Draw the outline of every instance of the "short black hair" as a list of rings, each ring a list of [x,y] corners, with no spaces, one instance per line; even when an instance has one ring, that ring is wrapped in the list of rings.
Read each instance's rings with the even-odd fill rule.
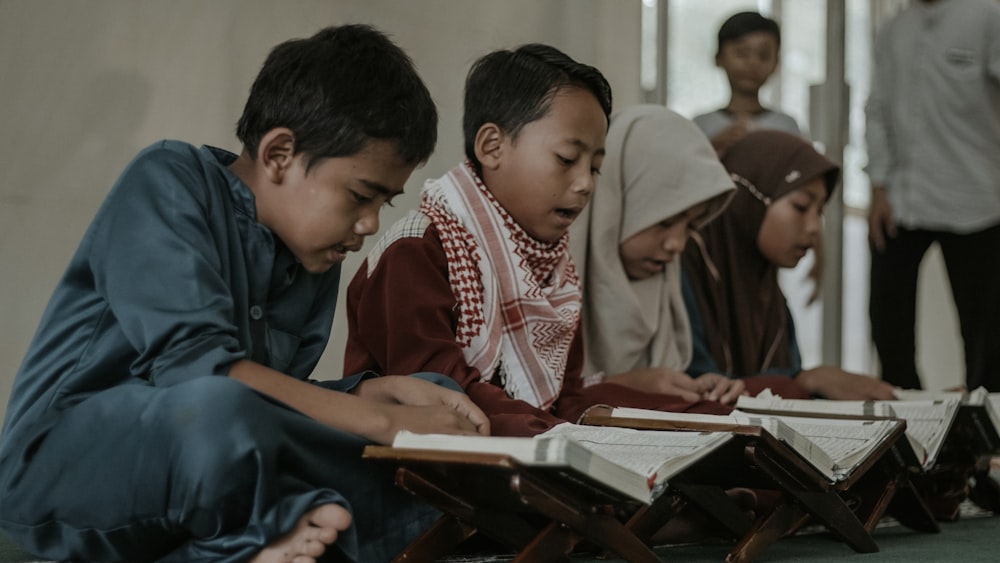
[[[578,62],[554,47],[542,44],[525,44],[514,50],[498,50],[483,56],[472,65],[466,79],[465,88],[463,125],[466,157],[471,161],[477,172],[481,174],[481,166],[475,155],[474,142],[482,124],[493,123],[514,138],[525,125],[544,117],[550,109],[552,98],[559,89],[570,86],[583,88],[593,94],[608,118],[612,108],[612,93],[609,83],[597,68]]]
[[[268,131],[278,127],[288,127],[295,135],[295,152],[307,154],[309,168],[324,158],[347,156],[358,153],[370,140],[395,140],[400,157],[408,163],[424,163],[433,152],[437,138],[437,110],[428,90],[416,71],[411,59],[384,34],[368,25],[345,25],[325,28],[308,38],[290,40],[273,47],[251,88],[243,113],[238,122],[236,134],[252,158],[256,158],[259,142]]]
[[[737,39],[748,34],[761,31],[773,34],[779,47],[781,42],[780,29],[778,23],[774,20],[766,17],[757,12],[747,11],[737,13],[729,17],[721,26],[718,33],[718,51],[720,55],[725,42]]]

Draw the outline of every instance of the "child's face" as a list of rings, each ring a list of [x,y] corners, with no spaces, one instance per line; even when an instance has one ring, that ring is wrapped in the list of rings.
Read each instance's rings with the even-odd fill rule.
[[[673,261],[684,249],[695,222],[706,213],[708,203],[702,203],[647,228],[633,235],[619,245],[619,255],[628,278],[632,280],[642,280],[661,273],[669,262]]]
[[[591,197],[604,156],[607,119],[597,100],[589,91],[575,87],[565,87],[556,93],[545,116],[524,126],[515,140],[504,134],[495,165],[488,169],[484,167],[484,182],[497,200],[529,235],[540,241],[555,242],[565,234],[573,221],[583,210]]]
[[[793,268],[810,248],[814,246],[820,234],[822,226],[822,213],[826,200],[826,191],[823,178],[818,177],[800,188],[785,195],[772,203],[767,210],[757,238],[758,247],[762,255],[770,262],[780,267]]]
[[[379,227],[379,210],[401,191],[416,165],[404,162],[399,155],[394,141],[372,140],[359,152],[350,156],[323,159],[306,172],[307,156],[301,153],[296,155],[272,197],[267,199],[270,205],[262,210],[258,199],[259,217],[292,252],[308,272],[322,273],[344,260],[348,252],[360,250],[366,236],[376,233]]]
[[[756,96],[759,90],[776,69],[778,61],[778,43],[774,35],[765,31],[756,31],[722,43],[722,47],[716,59],[717,66],[723,69],[734,93]]]

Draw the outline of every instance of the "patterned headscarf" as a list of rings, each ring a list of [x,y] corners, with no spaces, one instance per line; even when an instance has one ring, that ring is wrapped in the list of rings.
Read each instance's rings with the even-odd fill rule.
[[[680,259],[670,262],[661,274],[640,280],[629,280],[619,254],[619,246],[630,237],[692,207],[733,190],[733,184],[705,135],[689,120],[662,106],[640,104],[612,116],[606,143],[607,152],[599,182],[589,207],[571,228],[571,249],[583,280],[584,296],[583,326],[586,355],[585,377],[600,372],[614,374],[645,367],[663,367],[683,371],[691,360],[690,326],[680,291]],[[716,207],[705,216],[712,218],[728,200],[719,197]]]
[[[733,377],[745,377],[791,365],[786,302],[778,282],[778,267],[768,261],[760,252],[757,245],[758,235],[769,205],[783,196],[822,176],[829,196],[833,191],[839,176],[839,166],[817,152],[810,143],[797,136],[778,131],[760,130],[748,134],[729,149],[721,161],[738,187],[732,203],[716,221],[706,227],[688,246],[684,255],[683,266],[689,278],[705,324],[705,333],[710,351],[717,364]]]

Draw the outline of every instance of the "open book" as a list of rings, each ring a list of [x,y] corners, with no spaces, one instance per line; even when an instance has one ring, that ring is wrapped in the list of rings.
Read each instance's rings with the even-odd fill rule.
[[[759,427],[788,446],[833,483],[846,479],[872,455],[877,451],[881,451],[897,438],[904,425],[898,420],[859,420],[804,417],[790,417],[749,413],[737,410],[728,415],[709,415],[667,412],[628,408],[614,408],[611,417],[668,421],[676,423],[707,424],[714,428],[722,429],[727,425]]]
[[[956,418],[961,401],[957,396],[929,400],[879,401],[829,400],[815,399],[809,400],[783,399],[777,396],[762,396],[754,397],[740,396],[735,406],[742,411],[774,415],[810,416],[844,420],[850,417],[866,417],[872,420],[901,419],[906,421],[906,436],[920,465],[926,469],[933,467]],[[789,421],[790,416],[784,416],[783,420]]]
[[[565,422],[534,438],[467,436],[399,432],[392,443],[393,448],[498,455],[510,457],[522,465],[562,468],[595,481],[648,505],[666,490],[668,480],[727,442],[732,437],[729,433],[644,431],[621,428],[583,426]]]
[[[958,416],[955,424],[964,427],[967,438],[972,441],[971,448],[974,453],[994,455],[1000,453],[1000,393],[990,393],[984,386],[971,391],[948,391],[896,390],[897,398],[905,401],[924,400],[940,400],[959,401]]]

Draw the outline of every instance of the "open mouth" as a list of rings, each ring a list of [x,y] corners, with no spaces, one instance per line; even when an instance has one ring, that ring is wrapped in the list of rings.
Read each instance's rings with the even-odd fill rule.
[[[555,213],[561,217],[571,220],[575,219],[579,215],[580,211],[576,209],[566,208],[556,208]]]
[[[646,261],[648,269],[655,272],[659,272],[663,270],[667,265],[668,261],[660,260],[648,259]]]

